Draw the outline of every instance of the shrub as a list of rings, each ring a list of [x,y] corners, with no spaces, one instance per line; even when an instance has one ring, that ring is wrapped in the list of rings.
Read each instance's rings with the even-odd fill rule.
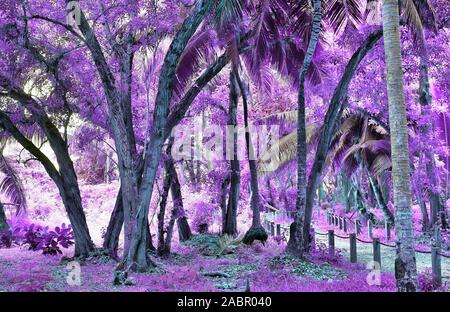
[[[49,227],[44,227],[40,225],[32,224],[24,226],[19,226],[2,232],[0,236],[0,247],[10,248],[13,244],[20,245],[28,245],[29,250],[40,251],[45,255],[54,255],[62,253],[61,248],[67,248],[74,244],[74,235],[70,224],[67,226],[63,223],[61,227],[57,227],[53,230],[49,230]]]
[[[3,230],[0,234],[0,248],[9,248],[14,244],[19,244],[20,240],[20,233],[21,229],[22,228],[18,227],[17,228],[11,229],[12,228]]]

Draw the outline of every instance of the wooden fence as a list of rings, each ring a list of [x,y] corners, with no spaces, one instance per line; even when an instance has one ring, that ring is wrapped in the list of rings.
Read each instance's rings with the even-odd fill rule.
[[[352,221],[344,217],[338,216],[330,212],[327,212],[327,220],[328,224],[346,233],[350,232],[348,236],[342,236],[335,234],[335,230],[329,230],[328,233],[322,233],[314,231],[316,235],[324,235],[328,236],[329,247],[329,253],[333,255],[335,254],[335,237],[338,237],[342,239],[349,239],[350,255],[350,260],[353,264],[357,262],[357,241],[367,244],[372,244],[373,248],[373,261],[377,263],[381,266],[381,246],[385,246],[389,248],[396,248],[396,245],[392,245],[387,243],[381,242],[379,238],[373,238],[373,225],[369,219],[367,226],[368,235],[373,241],[366,241],[357,237],[362,233],[361,228],[361,223],[359,219],[352,222],[353,226],[353,230],[349,230],[347,221]],[[450,255],[442,253],[440,246],[432,246],[430,251],[418,250],[416,248],[415,252],[425,254],[431,254],[431,263],[434,285],[439,288],[442,284],[441,258],[450,258]],[[385,227],[386,239],[390,241],[391,235],[391,229],[389,224],[385,222]]]

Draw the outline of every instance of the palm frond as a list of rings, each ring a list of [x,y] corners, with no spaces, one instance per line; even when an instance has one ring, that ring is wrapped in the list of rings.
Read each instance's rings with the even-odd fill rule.
[[[269,172],[276,171],[287,163],[297,158],[297,130],[294,130],[282,138],[274,144],[258,158],[258,171],[263,175]],[[310,124],[306,126],[306,143],[310,145],[319,130],[316,124]]]
[[[214,53],[214,49],[211,43],[214,39],[214,31],[211,29],[203,29],[195,34],[186,47],[181,58],[177,68],[175,84],[174,87],[175,95],[179,97],[183,95],[183,92],[187,86],[189,80],[196,71],[200,67],[202,63],[211,58]]]
[[[258,122],[267,122],[272,123],[276,121],[283,121],[295,123],[297,120],[298,115],[297,110],[292,110],[290,111],[285,111],[272,114],[258,120]]]
[[[329,1],[326,1],[326,12],[325,14],[328,21],[334,32],[338,34],[342,32],[342,30],[349,26],[355,28],[363,22],[364,16],[364,9],[362,1],[358,0],[333,0]]]
[[[380,154],[373,160],[371,165],[369,169],[374,175],[374,176],[378,177],[383,176],[383,174],[387,172],[391,169],[392,163],[391,164],[391,159],[388,155],[384,154]]]
[[[414,0],[415,5],[418,12],[423,25],[427,28],[431,29],[437,32],[438,28],[436,11],[433,4],[431,0]]]
[[[423,25],[419,13],[413,0],[402,0],[401,2],[402,14],[404,17],[406,21],[412,28],[416,34],[422,34],[423,32]]]
[[[303,44],[306,48],[309,42],[312,28],[313,13],[314,9],[311,1],[305,0],[301,0],[297,1],[294,1],[290,12],[290,17],[293,22],[293,31],[297,34],[302,38]],[[325,41],[324,32],[322,31],[320,35],[320,41]],[[326,29],[325,24],[325,19],[322,19],[322,25],[321,30]],[[322,11],[325,11],[326,6],[325,1],[322,1]]]
[[[220,0],[216,6],[214,17],[214,22],[217,29],[221,29],[224,25],[233,21],[239,21],[242,19],[244,11],[247,1],[245,0]]]
[[[0,154],[0,170],[5,176],[0,183],[0,191],[10,198],[11,202],[16,205],[16,216],[26,212],[26,207],[27,205],[26,201],[25,192],[22,183],[15,170],[9,163],[6,157]]]

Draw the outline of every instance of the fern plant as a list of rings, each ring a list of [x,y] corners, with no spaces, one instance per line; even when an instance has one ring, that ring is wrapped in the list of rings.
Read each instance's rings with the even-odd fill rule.
[[[217,247],[217,256],[219,256],[223,254],[229,247],[233,246],[237,246],[241,244],[243,239],[242,235],[237,237],[238,238],[233,238],[233,236],[226,234],[222,236],[216,241]]]

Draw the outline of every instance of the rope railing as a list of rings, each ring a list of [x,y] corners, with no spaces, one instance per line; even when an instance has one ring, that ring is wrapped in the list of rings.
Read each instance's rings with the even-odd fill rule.
[[[336,234],[333,230],[328,230],[328,233],[322,233],[314,229],[313,230],[315,235],[328,236],[328,247],[330,255],[335,255],[335,237],[347,240],[348,238],[350,241],[350,260],[353,264],[357,262],[357,241],[366,244],[373,244],[373,258],[374,262],[381,264],[381,251],[380,246],[384,246],[390,248],[395,248],[398,246],[390,244],[381,242],[379,238],[375,238],[371,241],[367,241],[357,237],[357,233],[352,233],[348,236],[344,236]],[[441,257],[450,258],[450,255],[443,254],[438,247],[432,247],[432,250],[428,251],[415,249],[415,252],[423,254],[431,254],[431,258],[434,284],[440,286],[442,282]]]
[[[357,262],[357,242],[373,245],[373,260],[381,264],[381,246],[393,249],[398,246],[386,242],[382,242],[379,238],[373,237],[372,232],[373,229],[370,220],[367,224],[367,232],[368,236],[372,241],[365,240],[357,236],[362,233],[362,226],[360,220],[357,219],[353,220],[345,216],[338,216],[327,211],[327,220],[328,224],[338,228],[346,234],[350,232],[348,236],[337,235],[334,230],[329,230],[328,233],[323,233],[314,229],[313,230],[315,235],[324,236],[328,236],[328,245],[329,253],[333,255],[335,254],[335,237],[346,240],[349,239],[350,243],[350,260],[353,264]],[[446,258],[450,258],[450,254],[445,254],[437,247],[432,247],[432,250],[423,250],[415,249],[415,252],[423,254],[431,254],[433,276],[436,285],[440,285],[442,280],[441,263],[441,257]],[[271,235],[284,236],[284,238],[290,227],[286,227],[280,224],[275,224],[274,220],[266,220],[266,227]],[[385,225],[386,237],[388,241],[390,238],[391,230],[390,225],[386,223]],[[351,222],[353,230],[348,226],[347,221]]]

